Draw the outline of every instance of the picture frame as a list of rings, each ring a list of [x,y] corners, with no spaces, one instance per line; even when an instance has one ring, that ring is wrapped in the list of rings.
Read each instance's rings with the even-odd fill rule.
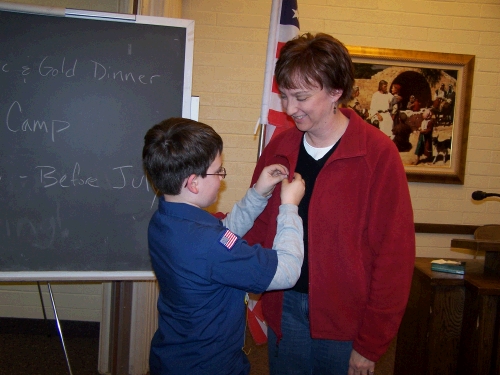
[[[475,56],[470,55],[352,46],[346,46],[353,60],[355,71],[355,88],[352,99],[346,106],[354,109],[368,122],[384,131],[395,143],[400,153],[408,181],[416,182],[456,184],[464,184],[465,170]],[[383,86],[386,81],[385,93]]]

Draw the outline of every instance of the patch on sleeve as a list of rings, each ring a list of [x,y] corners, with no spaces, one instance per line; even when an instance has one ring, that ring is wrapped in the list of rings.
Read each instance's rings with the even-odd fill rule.
[[[219,240],[220,243],[230,251],[238,239],[237,236],[228,229],[222,234],[222,235],[220,239]]]

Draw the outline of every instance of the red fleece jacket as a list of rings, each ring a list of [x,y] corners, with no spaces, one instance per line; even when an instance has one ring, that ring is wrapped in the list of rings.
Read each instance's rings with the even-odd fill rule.
[[[415,237],[412,206],[405,171],[396,146],[384,133],[364,121],[351,110],[342,109],[342,113],[351,119],[338,147],[320,172],[316,180],[309,207],[309,315],[312,338],[353,341],[353,348],[363,356],[376,362],[386,350],[397,333],[408,300],[415,258]],[[304,133],[295,128],[282,133],[265,148],[252,177],[252,186],[265,166],[275,163],[286,165],[292,172],[296,169],[299,147]],[[254,226],[245,237],[250,244],[259,243],[271,249],[276,231],[276,220],[280,203],[280,186],[277,186],[264,211],[257,219]],[[281,320],[283,292],[266,292],[262,297],[264,315],[269,326],[281,338]]]

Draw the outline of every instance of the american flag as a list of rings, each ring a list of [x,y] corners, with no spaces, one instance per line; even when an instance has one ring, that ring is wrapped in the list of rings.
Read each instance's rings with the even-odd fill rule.
[[[299,33],[299,24],[297,0],[273,0],[272,5],[268,41],[264,88],[260,121],[262,125],[261,132],[261,141],[259,147],[259,157],[263,148],[268,144],[272,137],[289,128],[295,126],[293,120],[283,111],[279,93],[275,80],[274,73],[275,65],[281,49],[286,42],[296,37]],[[250,294],[248,302],[247,318],[249,330],[256,344],[263,344],[267,342],[267,326],[263,317],[260,296]]]
[[[223,233],[223,234],[219,240],[219,242],[229,250],[233,247],[237,240],[237,236],[228,229]]]
[[[275,81],[274,72],[275,65],[281,49],[285,43],[298,35],[300,29],[299,24],[297,0],[273,0],[272,5],[268,40],[266,64],[260,122],[262,124],[261,135],[260,155],[263,148],[268,144],[272,137],[289,128],[294,126],[293,120],[283,112],[278,89]]]

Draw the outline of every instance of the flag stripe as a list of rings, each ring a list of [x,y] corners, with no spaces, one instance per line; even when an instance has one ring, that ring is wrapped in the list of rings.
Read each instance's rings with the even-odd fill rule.
[[[275,123],[284,124],[288,125],[287,128],[294,125],[294,123],[292,119],[283,112],[279,111],[271,110],[270,108],[269,113],[269,122],[275,124]]]

